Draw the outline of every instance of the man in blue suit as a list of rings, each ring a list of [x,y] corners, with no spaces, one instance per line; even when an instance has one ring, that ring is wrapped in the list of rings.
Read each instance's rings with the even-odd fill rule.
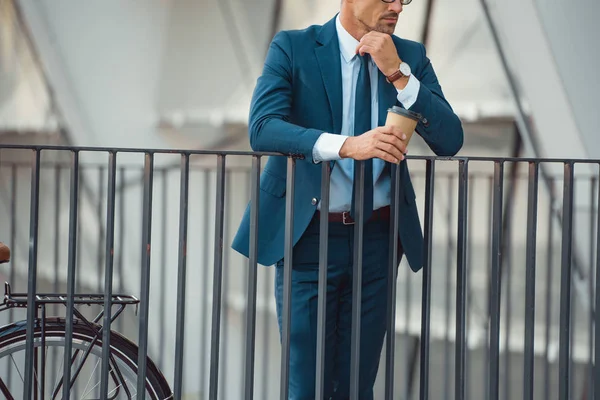
[[[410,0],[342,0],[340,13],[323,26],[311,26],[303,30],[281,31],[273,38],[252,98],[249,122],[250,145],[256,151],[268,151],[297,155],[300,159],[296,169],[293,243],[290,368],[290,399],[313,399],[315,382],[321,167],[320,162],[332,162],[329,225],[325,381],[325,398],[349,398],[354,223],[352,215],[355,161],[365,161],[365,184],[363,189],[365,194],[360,367],[359,399],[371,399],[386,328],[390,211],[390,166],[400,162],[399,249],[405,254],[411,268],[417,272],[422,266],[423,239],[413,188],[404,156],[406,152],[406,132],[384,126],[388,109],[393,106],[405,108],[420,116],[416,131],[438,156],[453,156],[462,148],[463,134],[461,122],[445,99],[423,45],[393,36],[399,13]],[[286,157],[270,157],[260,179],[258,259],[262,265],[276,264],[275,295],[281,331],[286,181]],[[248,257],[249,251],[249,205],[233,243],[234,249]]]

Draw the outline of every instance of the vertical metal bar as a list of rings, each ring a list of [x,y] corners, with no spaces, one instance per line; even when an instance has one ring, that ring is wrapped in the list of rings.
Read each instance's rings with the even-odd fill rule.
[[[229,341],[229,320],[226,318],[222,320],[221,335],[224,339],[221,343],[221,355],[220,374],[225,375],[226,371],[228,371],[227,365],[228,361]],[[231,270],[229,267],[229,251],[225,251],[223,255],[223,275],[222,279],[223,283],[222,290],[222,297],[226,299],[228,298],[227,293],[229,293]],[[230,215],[227,211],[231,209],[231,196],[227,196],[224,205],[224,238],[229,238],[229,228],[230,230],[229,219]],[[219,388],[220,396],[225,399],[228,398],[227,391],[229,387],[227,380],[221,379],[219,382]],[[231,173],[226,171],[225,174],[225,194],[230,193],[232,185],[231,178]],[[224,301],[221,312],[225,312],[226,315],[230,306],[228,301]]]
[[[71,168],[70,191],[69,230],[68,253],[67,282],[67,299],[65,315],[65,344],[63,368],[63,380],[62,384],[63,390],[62,400],[69,400],[70,396],[70,386],[69,382],[71,375],[72,340],[73,334],[75,278],[76,270],[76,252],[78,248],[77,242],[78,220],[79,166],[79,152],[74,150],[71,154]]]
[[[542,399],[550,399],[550,385],[551,381],[550,372],[550,361],[549,357],[550,347],[550,335],[552,319],[553,299],[552,293],[553,273],[553,254],[554,244],[553,233],[554,201],[551,195],[548,212],[548,222],[547,249],[546,259],[547,263],[546,270],[546,280],[545,315],[545,337],[544,341],[545,345],[544,352],[544,390]],[[549,185],[552,191],[554,187],[554,182],[553,178],[550,178]]]
[[[23,399],[31,399],[33,386],[33,374],[34,336],[35,322],[37,307],[36,299],[37,283],[37,261],[38,239],[39,215],[39,204],[40,160],[41,150],[37,149],[33,150],[31,184],[30,221],[29,250],[28,291],[26,344]]]
[[[351,344],[350,389],[350,400],[356,400],[359,398],[359,387],[361,328],[362,296],[362,273],[363,253],[364,215],[363,211],[364,207],[364,189],[355,191],[355,206],[354,245],[353,263],[352,284],[352,321]],[[356,167],[359,168],[356,185],[360,188],[364,188],[365,176],[365,163],[360,161]]]
[[[512,306],[512,246],[510,242],[511,233],[506,233],[506,231],[510,231],[512,215],[505,215],[511,213],[511,206],[506,206],[504,218],[505,223],[504,230],[506,236],[502,239],[503,243],[503,249],[501,259],[501,268],[503,267],[504,271],[501,270],[501,276],[505,273],[505,298],[504,349],[504,370],[502,387],[504,400],[510,400],[511,394],[511,383],[510,374],[511,370],[510,339],[511,334]],[[512,188],[507,193],[508,202],[510,202],[514,192]],[[515,184],[511,178],[511,184]]]
[[[102,219],[102,208],[104,196],[104,172],[103,167],[99,166],[98,169],[98,190],[96,210],[96,217],[98,222],[97,237],[97,245],[96,250],[97,258],[96,262],[97,276],[97,291],[100,292],[102,291],[101,283],[102,281],[102,272],[103,250],[103,234],[102,236],[103,227],[101,223]]]
[[[270,315],[265,308],[263,311],[263,350],[263,371],[261,380],[262,390],[261,392],[264,399],[269,398],[268,391],[269,387],[269,375],[267,371],[269,371],[270,359],[270,350],[269,352],[270,344],[270,338],[269,319]],[[265,284],[264,289],[263,295],[265,304],[271,299],[271,295],[270,291],[271,285]],[[273,281],[270,278],[269,281]]]
[[[295,184],[295,174],[296,160],[292,157],[288,157],[287,164],[286,214],[285,238],[284,247],[284,266],[283,289],[282,332],[281,366],[280,385],[280,400],[287,400],[289,391],[289,372],[290,350],[291,312],[292,292],[291,294],[292,274],[293,240],[294,220],[293,222],[294,208]]]
[[[103,246],[103,226],[101,222],[103,218],[102,211],[103,200],[105,195],[104,178],[104,171],[102,166],[98,166],[97,169],[98,175],[96,205],[97,236],[96,247],[96,281],[97,287],[96,289],[98,293],[102,292],[102,284],[103,278],[102,274],[103,254],[104,249]],[[97,369],[92,373],[94,380],[101,380],[102,371]],[[98,390],[102,390],[100,386],[96,386],[94,389],[94,395],[100,396]],[[77,380],[76,383],[80,383]]]
[[[245,287],[245,297],[248,299],[250,293],[249,286],[251,282],[250,271],[252,263],[250,261],[250,257],[248,257],[248,263],[247,268],[244,268],[244,273],[239,276],[242,278],[241,287]],[[244,174],[246,175],[244,181],[245,182],[244,189],[251,204],[256,204],[252,202],[252,168]],[[248,351],[248,345],[246,344],[247,338],[243,335],[241,335],[241,342],[242,350],[244,353],[244,366],[248,362],[248,358],[246,355]],[[254,296],[254,338],[253,343],[256,344],[256,328],[257,298],[257,293]],[[248,320],[249,309],[249,304],[243,309],[242,317],[244,321]],[[240,398],[243,399],[247,392],[245,389],[245,383],[240,386],[241,393]],[[254,371],[256,359],[255,356],[255,348],[253,354],[254,360],[252,363],[252,374],[254,378]],[[250,392],[254,397],[254,381],[252,384],[252,389]],[[258,183],[260,183],[260,169],[259,167],[258,176]],[[245,375],[247,369],[242,371]],[[256,274],[256,280],[258,280],[258,274]],[[256,284],[254,291],[257,292]],[[258,261],[256,264],[258,271]],[[235,174],[232,170],[231,175]]]
[[[17,224],[16,220],[17,212],[17,204],[16,200],[17,186],[17,167],[15,163],[11,167],[11,189],[10,212],[10,246],[13,256],[10,265],[10,280],[14,281],[16,266],[16,257],[14,256],[16,253],[16,230]],[[12,374],[11,361],[7,358],[7,382],[11,383]],[[14,309],[10,308],[9,311],[9,321],[13,322]]]
[[[186,279],[187,257],[188,214],[189,196],[189,178],[190,158],[189,154],[182,154],[181,159],[180,206],[178,256],[177,306],[176,325],[175,371],[174,372],[174,398],[178,399],[182,397],[183,389],[183,370],[184,348],[185,322]],[[165,264],[161,267],[165,270]]]
[[[396,164],[391,166],[391,204],[390,227],[390,234],[388,274],[387,302],[388,306],[386,332],[386,359],[385,400],[393,399],[394,392],[395,372],[395,328],[396,306],[396,294],[398,258],[398,216],[400,193],[400,186],[399,182],[400,174],[400,164]]]
[[[60,214],[61,192],[61,168],[59,164],[55,166],[54,186],[55,190],[54,207],[54,278],[53,287],[55,292],[59,292],[59,273],[60,251]]]
[[[34,386],[33,393],[33,400],[39,400],[39,376],[40,378],[39,369],[39,359],[40,349],[34,347],[33,362],[33,388]],[[35,320],[38,321],[39,319],[39,308],[36,307],[35,314]]]
[[[569,332],[573,332],[576,325],[577,315],[576,293],[574,289],[574,283],[572,280],[571,285],[571,290],[570,311],[571,315],[569,321]],[[574,374],[575,374],[573,357],[574,351],[574,345],[575,339],[574,334],[571,334],[569,345],[569,381],[574,382]],[[575,385],[571,383],[569,386],[569,399],[575,399],[574,395]],[[573,217],[571,231],[577,232],[577,219]],[[576,181],[574,178],[572,189],[575,195],[576,185]],[[574,196],[572,203],[576,204],[576,199]],[[574,258],[572,254],[571,262],[574,263]]]
[[[61,183],[62,168],[58,163],[55,167],[54,186],[55,191],[54,206],[54,276],[53,289],[55,293],[61,292],[59,283],[60,281],[59,273],[60,265],[60,222],[61,198],[62,182]],[[51,365],[50,382],[56,382],[56,374],[59,367],[60,366],[56,365],[58,348],[54,347],[51,350]],[[52,308],[52,313],[57,314],[59,309],[59,305],[54,305]],[[43,362],[42,365],[46,365]]]
[[[207,307],[208,301],[207,297],[208,289],[209,241],[208,233],[204,232],[202,243],[202,257],[203,261],[201,285],[201,328],[200,351],[200,358],[199,379],[201,392],[203,399],[206,395],[206,360],[207,324],[208,314]],[[204,194],[203,205],[204,203],[203,222],[204,226],[209,226],[209,221],[210,213],[209,209],[210,199],[210,192],[209,188],[210,174],[208,170],[204,170],[204,183],[203,188]]]
[[[595,305],[595,322],[594,320],[595,328],[595,358],[594,377],[593,381],[594,383],[593,394],[595,399],[600,393],[600,171],[599,173],[598,196],[598,205],[596,231],[596,272]]]
[[[474,215],[474,207],[469,206],[467,212],[468,219],[467,224],[467,245],[466,283],[466,334],[465,339],[467,356],[466,354],[465,377],[465,398],[471,398],[471,352],[469,347],[470,337],[470,333],[472,330],[473,317],[472,319],[474,297],[472,293],[473,259],[473,238]],[[475,189],[476,176],[473,176],[470,180],[468,191],[468,204],[474,204],[473,199],[476,192]]]
[[[247,304],[246,321],[245,364],[244,393],[244,398],[248,400],[253,399],[254,391],[254,375],[255,353],[256,327],[257,272],[258,266],[258,251],[259,217],[260,169],[261,160],[260,156],[253,156],[252,160],[251,189],[250,232],[249,263],[247,287]]]
[[[16,235],[17,223],[16,218],[18,214],[17,205],[17,165],[13,164],[11,167],[11,189],[10,212],[11,210],[10,219],[11,219],[10,226],[10,247],[13,255],[16,254]],[[11,281],[14,281],[16,266],[16,259],[14,256],[12,261],[10,264],[10,277]],[[10,311],[10,320],[12,323],[13,310],[11,307]]]
[[[534,371],[534,341],[535,305],[536,254],[537,211],[538,205],[539,162],[529,162],[529,175],[528,198],[527,221],[526,270],[526,295],[525,316],[524,361],[524,392],[523,399],[533,399],[534,385],[533,387]]]
[[[160,294],[161,300],[159,303],[159,315],[161,321],[165,321],[166,315],[166,301],[165,297],[167,276],[166,278],[167,268],[167,251],[168,223],[167,216],[169,208],[168,199],[169,188],[168,187],[168,175],[169,171],[167,168],[163,168],[160,175],[161,181],[161,229],[162,235],[160,257],[161,262],[160,275]],[[164,366],[164,356],[166,346],[159,346],[159,356],[158,360],[161,370]],[[160,324],[159,333],[160,343],[165,343],[166,337],[166,324]]]
[[[148,327],[150,284],[151,250],[152,206],[153,191],[154,157],[154,153],[146,153],[144,165],[144,178],[142,238],[141,292],[139,322],[139,332],[138,336],[139,340],[138,363],[137,398],[143,400],[145,399],[145,387],[147,364],[146,366],[148,343]]]
[[[491,303],[491,265],[486,265],[486,293],[487,295],[485,299],[486,304],[485,308],[486,312],[484,340],[484,372],[483,399],[489,400],[489,395],[488,388],[490,380],[490,345],[489,341],[490,329]],[[492,258],[493,251],[492,240],[493,216],[494,182],[493,174],[488,177],[488,182],[489,186],[488,191],[488,223],[487,251],[490,261]]]
[[[492,228],[492,257],[491,262],[492,266],[491,277],[490,304],[490,361],[490,374],[488,386],[488,398],[491,400],[498,400],[499,396],[499,362],[500,356],[499,352],[500,342],[500,323],[501,301],[501,260],[502,216],[503,191],[504,179],[504,163],[497,160],[494,164],[494,192]]]
[[[411,309],[410,305],[412,296],[412,284],[411,280],[413,272],[410,268],[405,268],[404,303],[404,333],[405,337],[403,349],[403,352],[407,361],[411,359],[410,355],[411,353],[416,355],[416,348],[413,341],[408,339],[412,336],[410,336],[409,328],[411,317]],[[413,374],[413,365],[408,363],[405,372],[403,382],[404,380],[404,386],[402,394],[402,398],[409,398],[411,389],[413,383],[411,377]]]
[[[447,214],[447,240],[446,257],[447,263],[446,265],[444,302],[445,312],[444,311],[445,319],[444,356],[444,399],[449,399],[450,393],[451,393],[450,386],[450,328],[451,306],[451,284],[452,254],[453,242],[452,237],[453,233],[452,224],[452,212],[454,207],[453,184],[453,179],[452,175],[448,175],[448,188],[447,199],[448,203]]]
[[[426,163],[425,207],[424,230],[424,242],[425,248],[424,255],[422,301],[421,336],[420,363],[420,400],[428,400],[429,396],[429,365],[430,343],[431,303],[431,278],[433,235],[433,224],[435,176],[435,159],[429,159]]]
[[[39,386],[40,396],[40,400],[45,400],[45,392],[46,384],[45,386],[46,378],[46,351],[44,350],[46,347],[46,329],[45,325],[46,321],[46,306],[42,304],[41,309],[41,332],[40,355],[40,367],[41,371],[40,374],[41,376]]]
[[[329,226],[328,220],[329,216],[330,192],[330,179],[331,167],[329,162],[322,162],[320,213],[321,211],[320,227],[319,262],[318,293],[317,329],[316,370],[316,376],[315,399],[322,399],[324,396],[324,387],[326,336],[326,317],[327,295],[328,244]]]
[[[561,256],[561,282],[560,305],[559,368],[559,399],[567,399],[570,392],[570,349],[571,289],[571,249],[572,233],[573,211],[573,164],[567,161],[564,165],[563,206],[562,237]]]
[[[594,243],[595,227],[594,223],[595,211],[594,207],[596,191],[597,179],[593,176],[590,183],[591,184],[590,213],[590,245],[588,281],[589,283],[589,302],[590,306],[589,317],[589,328],[588,343],[589,353],[587,377],[588,383],[587,393],[591,399],[595,399],[593,367],[594,326],[594,316],[596,308],[594,308],[595,297],[594,284]],[[600,207],[600,196],[599,198],[598,206]]]
[[[465,398],[465,376],[466,354],[465,346],[466,332],[466,262],[467,250],[466,245],[468,222],[468,215],[467,211],[468,203],[468,161],[464,160],[459,160],[459,197],[458,212],[457,245],[457,278],[456,311],[457,315],[456,328],[455,378],[455,400],[461,400]]]
[[[218,392],[219,359],[220,341],[221,310],[222,296],[223,255],[224,219],[225,181],[225,155],[217,155],[217,176],[215,236],[214,249],[213,299],[212,321],[211,336],[211,352],[210,373],[209,400],[216,400]]]
[[[114,258],[114,242],[115,220],[116,178],[116,170],[117,152],[109,152],[108,184],[106,218],[105,264],[104,289],[104,315],[103,330],[101,379],[100,394],[102,398],[107,398],[108,394],[108,386],[110,350],[111,321],[112,315],[113,274]],[[100,204],[103,199],[99,199]]]
[[[125,188],[124,184],[126,176],[125,170],[122,166],[120,170],[120,183],[121,187],[119,195],[119,208],[118,231],[118,235],[119,241],[117,257],[117,270],[119,285],[119,293],[123,293],[123,285],[124,279],[123,268],[123,264],[125,248],[124,241],[125,243],[125,207],[126,209]],[[117,319],[117,328],[119,332],[123,332],[123,319]]]
[[[78,248],[77,246],[76,257],[77,255],[76,263],[77,267],[79,267],[82,264],[81,259],[83,253],[82,246],[83,240],[78,240],[77,242]],[[77,199],[78,203],[82,196],[81,192],[82,182],[81,183],[83,173],[85,169],[84,165],[79,166],[82,173],[77,174],[80,181],[79,180],[78,187]],[[75,283],[75,293],[80,293],[81,291],[80,272],[78,268],[76,268]],[[81,208],[78,208],[78,215],[77,222],[78,220],[77,232],[78,238],[82,239],[81,238],[82,234],[82,223]],[[79,382],[75,382],[76,388]]]

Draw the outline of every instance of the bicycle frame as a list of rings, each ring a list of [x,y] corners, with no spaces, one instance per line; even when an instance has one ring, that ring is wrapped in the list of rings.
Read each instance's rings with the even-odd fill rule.
[[[62,304],[66,307],[69,298],[67,294],[61,293],[44,293],[35,295],[36,318],[41,328],[41,348],[45,348],[46,305]],[[84,364],[97,341],[101,339],[104,327],[97,324],[104,315],[104,308],[99,312],[97,316],[90,321],[77,309],[73,308],[74,313],[78,320],[82,322],[96,333],[89,347],[84,354],[80,363],[69,383],[69,388],[72,388]],[[5,292],[3,301],[0,305],[0,312],[13,308],[28,308],[27,293],[12,293],[9,282],[5,282]],[[111,325],[121,314],[127,305],[135,305],[137,315],[137,306],[141,301],[134,296],[117,294],[112,296],[112,304],[118,306],[111,318]],[[73,299],[73,305],[104,305],[105,296],[101,294],[74,294]],[[113,356],[109,356],[115,370],[111,374],[115,380],[121,383],[129,398],[132,398],[128,388]],[[41,374],[37,375],[37,351],[34,362],[36,386],[38,375],[40,380],[40,387],[45,388],[45,368],[42,368]],[[14,399],[2,379],[0,377],[0,392],[9,400]],[[56,398],[65,381],[63,376],[52,394],[52,399]],[[81,350],[75,350],[71,360],[73,364]],[[41,350],[41,365],[45,366],[45,352]],[[41,320],[38,314],[41,310]]]

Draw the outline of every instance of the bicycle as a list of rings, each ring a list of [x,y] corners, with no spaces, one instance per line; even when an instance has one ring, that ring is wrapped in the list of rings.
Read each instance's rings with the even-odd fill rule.
[[[48,379],[46,369],[48,348],[59,349],[65,347],[66,323],[64,317],[46,317],[46,305],[67,305],[67,295],[58,293],[37,294],[35,303],[37,310],[34,326],[34,373],[35,399],[62,399],[65,379],[61,376],[62,366],[57,370],[58,379]],[[92,382],[102,359],[102,326],[98,324],[104,313],[104,309],[92,320],[87,319],[78,309],[74,308],[71,375],[69,386],[73,397],[72,389],[76,382],[81,382],[85,385],[81,399],[87,399],[100,385],[100,380]],[[108,399],[128,399],[137,398],[137,374],[138,346],[119,333],[111,330],[110,337],[110,350]],[[6,364],[10,367],[5,375],[0,376],[0,392],[8,400],[21,398],[24,386],[23,368],[19,368],[25,361],[27,321],[19,321],[0,328],[0,366]],[[161,372],[148,356],[146,362],[146,398],[154,400],[165,400],[172,399],[173,395],[168,383]],[[26,308],[28,304],[26,293],[12,293],[9,283],[5,283],[5,292],[4,299],[0,306],[0,312],[13,308]],[[111,319],[112,324],[128,305],[138,305],[140,301],[136,297],[128,295],[113,295],[113,304],[118,307]],[[75,294],[74,305],[104,305],[104,294]],[[0,265],[10,261],[10,250],[0,242]],[[10,376],[13,369],[17,372]]]

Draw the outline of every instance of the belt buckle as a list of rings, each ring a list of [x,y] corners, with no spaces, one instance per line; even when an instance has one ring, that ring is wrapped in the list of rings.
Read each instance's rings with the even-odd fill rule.
[[[342,223],[345,225],[353,225],[356,223],[351,218],[348,211],[346,211],[342,213]]]

